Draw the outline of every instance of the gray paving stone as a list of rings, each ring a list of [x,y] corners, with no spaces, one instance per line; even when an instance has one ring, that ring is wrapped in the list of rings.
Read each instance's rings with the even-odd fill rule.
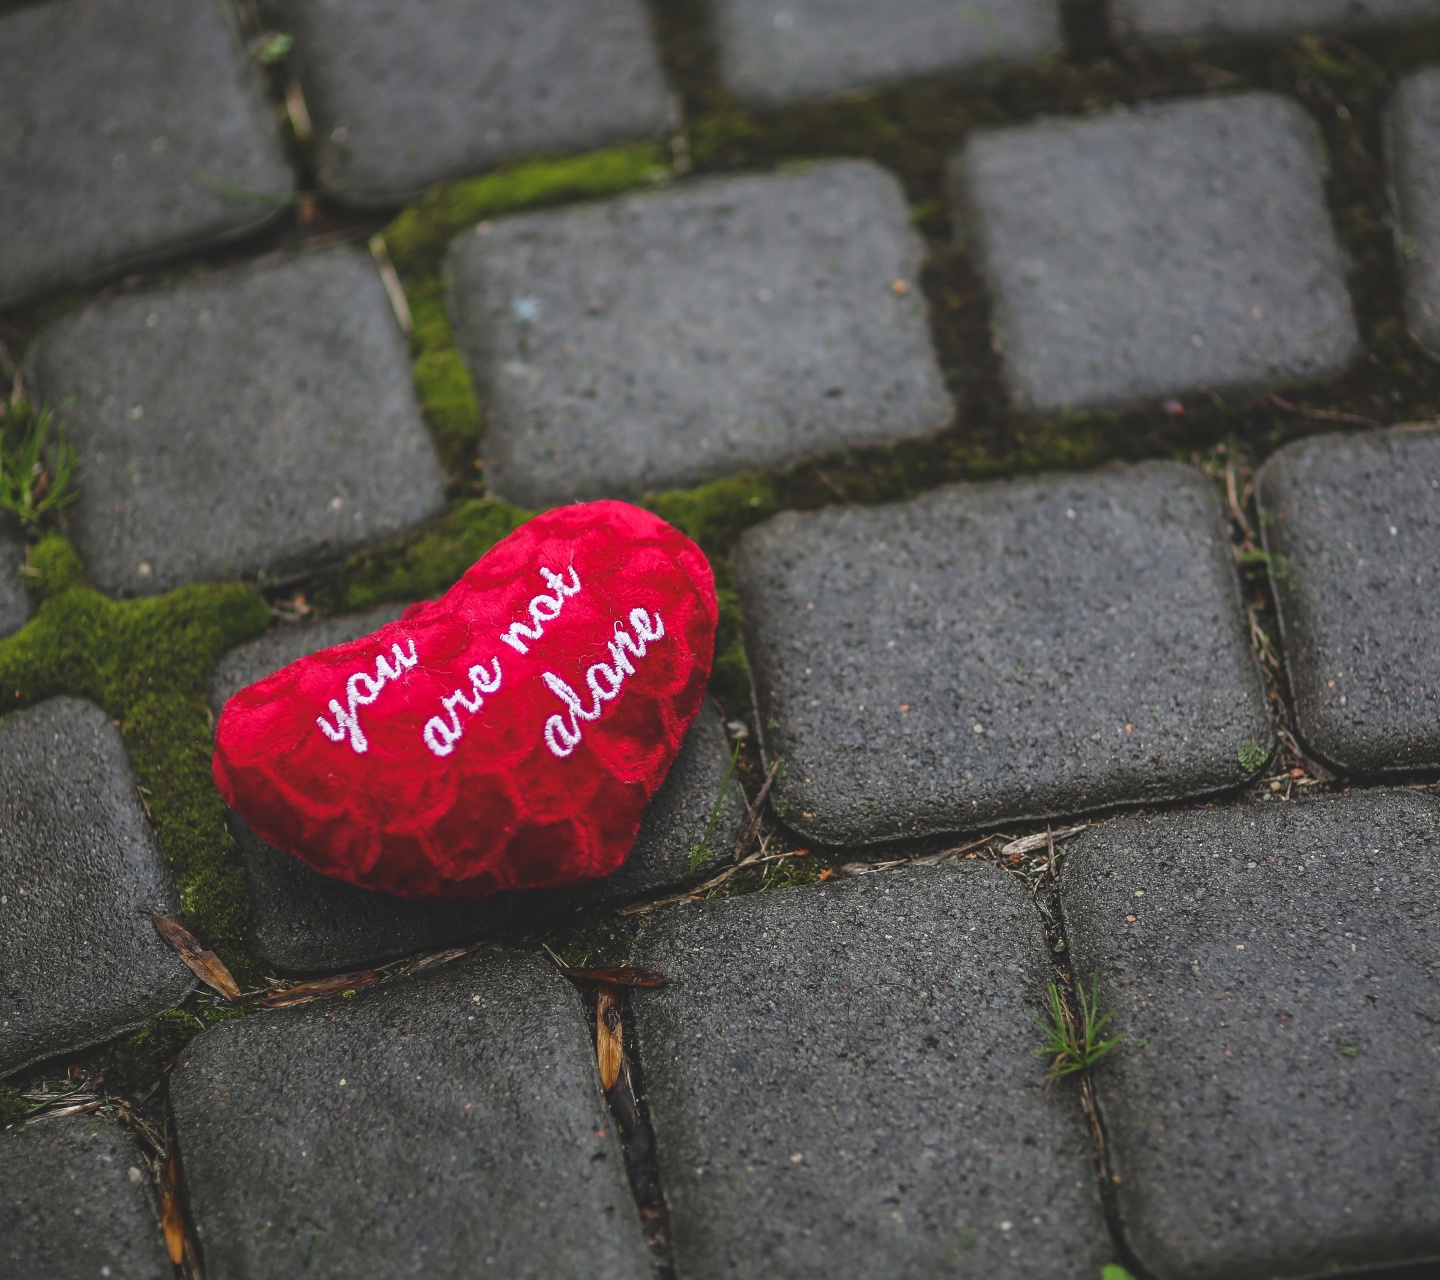
[[[416,196],[433,183],[471,174],[517,156],[572,151],[664,136],[669,120],[668,92],[641,0],[432,0],[403,17],[388,0],[286,0],[286,29],[295,32],[302,80],[317,132],[320,185],[338,197],[357,206],[389,206]]]
[[[541,1280],[650,1280],[651,1268],[617,1141],[598,1085],[593,1043],[576,990],[537,955],[497,952],[323,1005],[305,1006],[230,1022],[192,1042],[172,1076],[170,1091],[192,1213],[212,1280],[267,1276],[368,1277],[488,1275]]]
[[[117,1280],[171,1280],[174,1273],[166,1254],[150,1178],[133,1137],[115,1121],[86,1117],[40,1120],[0,1136],[0,1185],[6,1189],[0,1200],[0,1271],[11,1280],[74,1280],[113,1276]]]
[[[1355,30],[1440,17],[1440,5],[1434,0],[1198,0],[1112,0],[1112,14],[1118,35],[1149,41],[1165,41],[1193,37],[1258,37]]]
[[[190,974],[156,935],[144,911],[177,916],[178,906],[139,796],[119,732],[99,706],[64,696],[0,718],[0,998],[0,1077],[51,1056],[87,1047],[140,1026],[148,1017],[179,1002],[194,984]]]
[[[946,488],[897,505],[783,514],[743,536],[736,566],[770,752],[785,761],[773,801],[784,820],[810,838],[834,845],[856,844],[1203,794],[1238,785],[1248,776],[1236,754],[1243,741],[1269,750],[1272,730],[1265,689],[1243,619],[1229,546],[1213,488],[1198,471],[1154,461],[1132,468]]]
[[[953,413],[930,342],[924,301],[916,282],[924,250],[896,181],[870,162],[844,160],[770,174],[706,180],[598,204],[500,219],[456,240],[447,263],[450,305],[462,350],[487,402],[485,453],[489,482],[510,499],[534,505],[680,486],[751,467],[782,465],[809,453],[912,436],[945,426]]]
[[[1052,975],[1039,919],[1016,884],[990,864],[950,864],[806,889],[757,894],[672,910],[641,936],[639,962],[661,969],[673,984],[634,999],[638,1041],[679,1274],[694,1277],[906,1277],[950,1275],[1094,1280],[1111,1255],[1082,1114],[1069,1087],[1045,1091],[1032,1016]]]
[[[28,356],[32,382],[51,403],[62,405],[67,430],[80,455],[79,500],[69,511],[73,537],[95,584],[112,595],[152,594],[196,580],[294,574],[420,523],[444,509],[443,477],[415,397],[407,352],[377,273],[365,255],[344,247],[186,281],[166,290],[115,298],[63,319],[39,335]]]
[[[1440,359],[1440,213],[1436,213],[1440,197],[1440,68],[1430,67],[1407,76],[1394,91],[1387,117],[1387,159],[1391,186],[1394,194],[1400,267],[1405,283],[1405,312],[1408,329],[1425,351]]]
[[[30,607],[21,569],[25,562],[26,552],[25,538],[11,523],[0,523],[0,635],[7,635],[19,629],[29,620]]]
[[[984,0],[960,7],[945,0],[898,0],[879,6],[864,0],[744,0],[718,0],[714,15],[723,83],[735,99],[756,108],[772,108],[834,95],[892,81],[949,74],[989,77],[1016,63],[1051,57],[1061,52],[1061,24],[1057,0]]]
[[[1435,1067],[1440,1048],[1440,799],[1414,792],[1382,791],[1289,803],[1276,801],[1117,822],[1084,835],[1069,855],[1060,881],[1063,916],[1074,971],[1086,979],[1098,972],[1100,1001],[1128,1041],[1097,1071],[1097,1094],[1109,1140],[1122,1231],[1147,1271],[1168,1280],[1277,1280],[1440,1256],[1439,1083]]]
[[[747,809],[742,789],[730,774],[731,754],[718,713],[707,703],[665,781],[645,811],[634,848],[620,870],[602,880],[569,892],[507,895],[480,902],[431,902],[402,899],[358,888],[319,874],[297,859],[257,838],[235,814],[229,819],[250,888],[257,931],[256,948],[263,961],[289,973],[329,971],[471,940],[492,933],[518,930],[584,905],[634,898],[679,886],[703,873],[732,850]],[[216,716],[233,693],[310,652],[365,635],[399,615],[402,606],[392,606],[308,625],[283,627],[224,656],[211,679],[211,706]],[[696,850],[709,829],[708,853]]]
[[[1440,767],[1440,431],[1393,431],[1313,438],[1282,449],[1261,471],[1258,486],[1264,546],[1272,557],[1272,577],[1299,732],[1309,749],[1347,773],[1372,777]]]
[[[1229,396],[1339,373],[1359,352],[1359,342],[1344,279],[1344,261],[1323,201],[1324,162],[1315,125],[1298,105],[1273,93],[1250,93],[1165,103],[1090,117],[974,131],[951,163],[951,186],[961,222],[992,292],[996,333],[1015,402],[1032,411],[1115,408],[1208,389]]]
[[[272,220],[287,204],[294,182],[229,5],[220,0],[53,0],[0,13],[0,258],[0,308],[56,289],[94,281],[134,265],[242,236]]]

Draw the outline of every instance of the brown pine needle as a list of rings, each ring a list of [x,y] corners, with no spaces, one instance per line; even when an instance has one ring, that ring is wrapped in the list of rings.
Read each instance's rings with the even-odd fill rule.
[[[269,1009],[283,1008],[354,990],[381,982],[383,974],[373,970],[364,970],[295,984],[273,992],[260,1001],[260,1006]]]

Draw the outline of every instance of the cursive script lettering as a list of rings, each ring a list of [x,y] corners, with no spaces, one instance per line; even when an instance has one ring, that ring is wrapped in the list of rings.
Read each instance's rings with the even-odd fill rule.
[[[600,719],[603,704],[618,697],[626,679],[637,671],[629,655],[644,659],[649,644],[666,636],[663,621],[658,613],[653,615],[638,607],[630,610],[629,621],[635,635],[626,632],[620,622],[615,622],[609,648],[611,663],[594,663],[585,672],[585,682],[593,700],[588,710],[580,696],[566,681],[546,670],[542,677],[547,686],[567,707],[567,715],[554,714],[547,719],[544,730],[544,740],[551,753],[560,758],[569,756],[582,739],[581,721],[592,722]]]
[[[466,674],[472,685],[468,694],[462,689],[442,698],[442,707],[448,714],[448,721],[439,716],[431,717],[426,723],[423,733],[424,742],[434,755],[442,758],[449,755],[463,735],[463,727],[458,714],[460,707],[473,715],[481,709],[484,700],[482,695],[493,693],[501,686],[501,671],[498,658],[491,658],[492,674],[481,664],[473,665]]]
[[[367,753],[369,745],[359,722],[358,708],[375,702],[386,685],[399,679],[402,672],[414,667],[418,661],[414,641],[410,638],[408,655],[403,652],[399,643],[393,644],[390,651],[395,660],[391,664],[383,652],[377,656],[374,677],[364,670],[351,674],[346,685],[346,706],[342,707],[338,699],[329,700],[329,711],[336,718],[333,725],[322,716],[317,717],[317,724],[327,738],[336,743],[348,742],[357,755]]]
[[[522,655],[528,652],[528,641],[538,641],[544,634],[544,623],[554,620],[560,615],[565,599],[578,593],[582,587],[573,565],[569,568],[570,582],[567,586],[563,577],[546,568],[539,570],[555,595],[538,594],[529,601],[528,610],[532,625],[519,622],[514,623],[500,636],[501,640]]]

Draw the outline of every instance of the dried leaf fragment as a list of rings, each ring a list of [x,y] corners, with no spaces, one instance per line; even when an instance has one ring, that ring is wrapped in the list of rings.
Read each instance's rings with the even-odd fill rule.
[[[1000,856],[1012,856],[1030,853],[1049,846],[1052,840],[1056,843],[1072,838],[1087,829],[1088,823],[1049,832],[1043,832],[1006,843],[999,850]]]
[[[260,1003],[261,1007],[272,1009],[286,1007],[376,984],[382,980],[382,974],[373,970],[366,970],[298,983],[267,995]]]
[[[561,970],[570,978],[637,988],[656,988],[664,986],[668,980],[661,972],[651,969],[624,966],[588,969],[566,967]]]
[[[199,979],[226,999],[233,1002],[241,997],[240,987],[226,966],[214,952],[203,948],[192,934],[180,924],[157,914],[151,913],[152,922],[157,933]]]
[[[624,1062],[623,1029],[619,1005],[620,989],[609,982],[602,982],[598,988],[596,1016],[597,1057],[603,1091],[608,1093],[616,1084]]]
[[[159,1205],[163,1232],[169,1257],[173,1265],[179,1266],[183,1261],[185,1253],[185,1221],[178,1195],[179,1174],[176,1148],[172,1143],[159,1180]]]

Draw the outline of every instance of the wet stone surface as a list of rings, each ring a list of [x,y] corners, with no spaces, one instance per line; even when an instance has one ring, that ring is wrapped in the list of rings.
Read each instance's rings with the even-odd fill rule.
[[[719,716],[708,702],[691,730],[667,778],[645,811],[634,848],[620,870],[605,879],[568,891],[504,895],[481,901],[418,901],[368,891],[319,874],[298,859],[257,838],[235,814],[229,820],[250,889],[256,927],[256,950],[265,962],[288,972],[329,971],[527,928],[588,904],[620,900],[672,888],[699,876],[732,851],[745,815],[744,794],[730,772],[731,754]],[[229,652],[218,665],[211,683],[211,707],[217,718],[226,700],[241,688],[316,650],[363,636],[398,616],[403,606],[387,605],[368,612],[306,625],[287,626]]]
[[[1400,268],[1405,282],[1405,314],[1408,330],[1432,356],[1440,357],[1440,68],[1426,68],[1405,78],[1393,92],[1387,116],[1387,154],[1389,179],[1395,195]]]
[[[326,191],[355,205],[384,207],[418,195],[434,183],[475,173],[520,156],[587,150],[612,143],[663,138],[669,122],[668,93],[642,0],[430,0],[414,18],[398,14],[389,0],[286,0],[286,30],[295,33],[305,95],[316,127],[319,178]]]
[[[1111,0],[1112,19],[1118,36],[1161,41],[1193,37],[1245,37],[1303,35],[1317,31],[1336,32],[1360,31],[1370,27],[1436,18],[1440,11],[1435,0],[1286,0]]]
[[[1359,351],[1359,342],[1344,281],[1345,265],[1323,201],[1324,164],[1316,127],[1299,105],[1275,94],[1251,93],[1154,105],[1091,117],[975,131],[952,161],[950,178],[958,219],[994,296],[994,328],[1014,400],[1029,410],[1114,408],[1204,391],[1230,396],[1340,372]]]
[[[1299,732],[1306,746],[1346,773],[1374,776],[1440,768],[1440,431],[1395,431],[1309,439],[1281,450],[1262,469],[1258,486],[1263,541],[1268,552]]]
[[[258,1276],[377,1277],[474,1274],[554,1280],[650,1280],[651,1268],[614,1131],[598,1087],[592,1039],[577,991],[540,956],[498,951],[333,1001],[247,1017],[206,1033],[183,1052],[169,1087],[192,1213],[212,1280]]]
[[[72,537],[96,586],[114,595],[152,594],[196,580],[295,574],[420,523],[444,509],[443,477],[413,391],[408,354],[380,280],[369,259],[354,249],[333,249],[187,281],[167,290],[122,297],[86,308],[43,331],[28,356],[32,382],[50,402],[66,404],[66,428],[83,461],[76,480],[80,498],[69,510]]]
[[[727,89],[740,103],[763,109],[823,98],[891,81],[946,73],[989,78],[1016,62],[1047,58],[1061,51],[1061,23],[1057,0],[985,0],[961,7],[944,0],[893,0],[882,6],[860,0],[790,0],[779,9],[771,0],[718,0],[714,7],[722,76]]]
[[[156,935],[145,911],[177,917],[178,906],[144,810],[119,732],[98,705],[62,696],[0,718],[0,1076],[55,1055],[87,1047],[142,1025],[150,1016],[179,1002],[194,985],[190,974]]]
[[[74,1280],[109,1277],[119,1280],[172,1280],[174,1272],[166,1255],[151,1182],[135,1140],[118,1122],[85,1117],[40,1120],[0,1136],[0,1185],[6,1189],[0,1200],[0,1272],[12,1280]]]
[[[736,567],[770,752],[786,762],[774,790],[776,811],[790,827],[830,845],[858,844],[1141,802],[1189,797],[1238,785],[1250,776],[1238,757],[1242,742],[1268,752],[1273,737],[1266,695],[1240,607],[1227,535],[1210,481],[1188,467],[1158,462],[1098,472],[946,488],[900,505],[782,514],[743,536]]]
[[[923,250],[897,181],[869,162],[845,160],[780,173],[699,181],[665,192],[502,219],[459,237],[449,255],[447,279],[458,339],[487,407],[486,474],[497,491],[516,502],[539,505],[577,499],[637,494],[850,445],[884,442],[942,428],[953,413],[931,345],[918,277]]]
[[[1020,887],[991,864],[969,863],[883,874],[812,888],[757,894],[673,909],[648,928],[637,944],[638,962],[664,971],[672,985],[638,994],[632,1004],[679,1275],[694,1277],[921,1277],[957,1273],[1000,1277],[1093,1280],[1111,1257],[1083,1118],[1070,1088],[1044,1089],[1032,1015],[1052,974],[1039,918]]]
[[[53,0],[0,13],[0,228],[0,306],[98,279],[145,260],[171,256],[245,234],[279,216],[294,184],[257,77],[246,55],[231,8],[221,0]]]
[[[1440,1208],[1437,1058],[1440,1042],[1440,800],[1411,791],[1383,791],[1117,821],[1083,835],[1069,855],[1060,883],[1064,924],[1076,975],[1099,974],[1099,998],[1128,1042],[1097,1071],[1096,1088],[1110,1146],[1122,1230],[1137,1259],[1153,1274],[1179,1280],[1297,1277],[1440,1256]]]

